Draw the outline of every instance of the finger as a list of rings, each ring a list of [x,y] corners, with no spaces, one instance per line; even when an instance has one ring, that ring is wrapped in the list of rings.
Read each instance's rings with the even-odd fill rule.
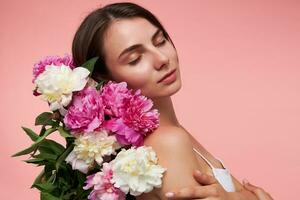
[[[246,179],[242,179],[244,180],[242,182],[244,187],[250,191],[254,192],[254,191],[257,187],[249,183],[250,182]]]
[[[170,193],[171,192],[166,193],[166,197],[169,199],[202,199],[210,196],[214,196],[216,192],[216,190],[211,186],[195,186],[193,187],[188,187],[181,189],[181,190]]]
[[[202,173],[198,170],[196,170],[193,175],[194,175],[195,180],[200,184],[204,185],[208,185],[212,184],[217,183],[217,181],[214,177],[207,174]]]
[[[254,192],[256,190],[260,190],[264,192],[265,192],[263,189],[250,183],[250,182],[245,179],[243,181],[244,186],[250,190]]]
[[[256,194],[259,199],[267,200],[271,200],[270,199],[268,196],[262,189],[258,188],[254,193]]]
[[[194,197],[194,195],[185,193],[184,195],[184,193],[174,192],[167,192],[166,194],[165,192],[165,196],[167,199],[174,200],[181,200],[194,199],[192,200],[197,199],[201,199],[198,197]]]
[[[246,180],[247,181],[243,181],[245,188],[253,192],[259,199],[272,200],[272,197],[266,192],[261,188],[250,183]]]

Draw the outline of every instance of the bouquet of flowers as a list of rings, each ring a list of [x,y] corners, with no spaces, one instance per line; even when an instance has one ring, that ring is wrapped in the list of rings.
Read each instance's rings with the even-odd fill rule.
[[[24,162],[43,166],[43,170],[35,180],[32,186],[41,191],[41,199],[46,200],[70,199],[115,200],[125,199],[129,195],[137,196],[151,191],[156,187],[161,187],[163,174],[167,170],[158,165],[156,154],[150,146],[143,146],[143,139],[159,126],[158,110],[152,109],[153,101],[142,95],[140,90],[127,89],[127,82],[116,83],[110,80],[97,82],[90,77],[99,57],[92,58],[81,66],[75,66],[70,54],[62,57],[49,56],[34,65],[32,82],[35,84],[34,95],[49,103],[50,112],[42,112],[35,120],[35,125],[41,126],[40,133],[35,133],[32,129],[21,127],[33,142],[31,146],[13,155],[18,156],[30,154],[30,158]],[[57,131],[67,141],[64,145],[46,137]]]

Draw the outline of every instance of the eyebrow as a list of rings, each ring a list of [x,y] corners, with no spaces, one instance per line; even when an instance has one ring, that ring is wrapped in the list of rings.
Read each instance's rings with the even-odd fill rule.
[[[134,44],[136,45],[133,45],[129,47],[122,51],[123,52],[119,55],[118,59],[120,59],[123,55],[132,51],[136,49],[141,47],[143,45],[139,44]],[[151,40],[153,41],[157,35],[161,32],[161,29],[158,28],[154,34],[152,35]]]

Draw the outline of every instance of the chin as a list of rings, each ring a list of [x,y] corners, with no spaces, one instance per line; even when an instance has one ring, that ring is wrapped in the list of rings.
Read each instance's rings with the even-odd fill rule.
[[[153,99],[155,99],[165,97],[169,97],[175,94],[181,89],[182,85],[180,75],[177,79],[177,80],[170,84],[166,85],[159,85],[156,83],[153,85],[146,91],[141,90],[142,94],[147,97]]]
[[[174,82],[174,85],[173,85],[171,94],[168,96],[172,96],[172,95],[177,93],[181,88],[182,86],[180,78],[178,81]]]
[[[181,85],[181,81],[182,80],[178,79],[176,81],[169,85],[167,85],[163,88],[160,88],[160,91],[158,95],[157,93],[157,96],[162,97],[166,97],[171,96],[177,93],[181,88],[182,84]]]

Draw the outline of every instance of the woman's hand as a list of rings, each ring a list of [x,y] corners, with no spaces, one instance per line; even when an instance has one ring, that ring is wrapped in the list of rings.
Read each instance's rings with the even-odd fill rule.
[[[192,187],[187,187],[175,192],[167,192],[165,196],[169,199],[204,199],[209,200],[207,199],[220,200],[229,200],[233,199],[231,196],[231,194],[224,190],[224,189],[216,179],[212,176],[207,175],[200,172],[201,171],[197,171],[193,174],[198,183],[202,184],[201,185]]]
[[[228,199],[232,200],[233,199],[241,199],[240,195],[236,197],[234,192],[227,193],[214,177],[204,174],[198,171],[197,170],[194,174],[194,176],[195,180],[200,184],[202,184],[200,186],[190,187],[184,188],[178,191],[174,192],[170,192],[166,193],[166,197],[170,199],[209,199],[213,196],[213,199],[220,199],[224,200]],[[273,198],[266,192],[261,188],[253,185],[249,183],[246,179],[244,179],[243,184],[244,188],[247,190],[251,192],[255,195],[254,198],[260,200],[273,200]]]
[[[259,200],[273,200],[273,199],[270,195],[270,194],[265,191],[261,188],[257,186],[255,186],[251,184],[245,179],[244,178],[243,183],[244,188],[252,192],[256,195]]]

